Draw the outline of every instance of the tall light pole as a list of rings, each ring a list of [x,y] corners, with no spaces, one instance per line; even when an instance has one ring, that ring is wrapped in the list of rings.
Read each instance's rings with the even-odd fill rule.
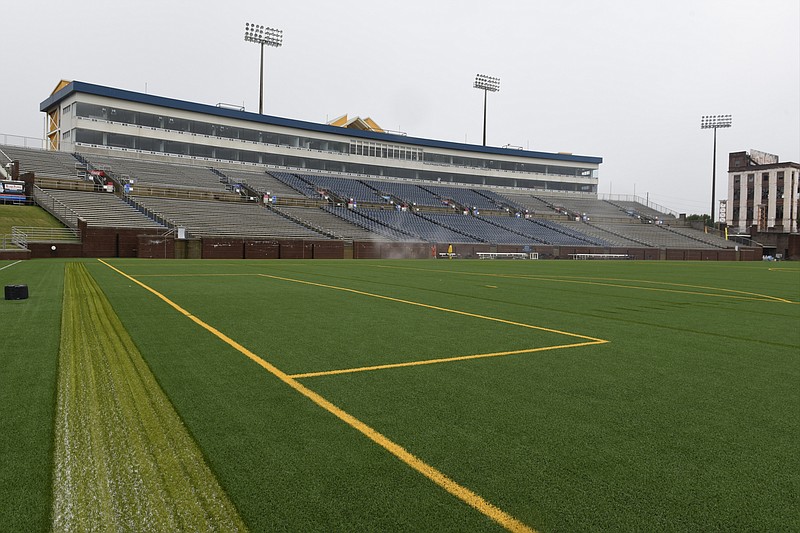
[[[483,146],[486,146],[486,128],[487,106],[487,98],[488,92],[498,92],[500,88],[500,79],[496,77],[492,77],[481,74],[477,74],[473,87],[477,89],[484,90],[484,103],[483,126]]]
[[[259,110],[259,114],[263,114],[263,89],[264,67],[264,45],[279,47],[282,45],[282,30],[267,27],[250,23],[246,23],[245,28],[244,41],[251,42],[261,45],[260,70]]]
[[[731,127],[732,119],[732,115],[710,115],[701,117],[701,129],[714,129],[712,173],[712,185],[711,206],[710,221],[713,228],[715,216],[714,212],[715,208],[715,191],[716,187],[715,183],[716,171],[716,134],[718,128],[727,128]]]

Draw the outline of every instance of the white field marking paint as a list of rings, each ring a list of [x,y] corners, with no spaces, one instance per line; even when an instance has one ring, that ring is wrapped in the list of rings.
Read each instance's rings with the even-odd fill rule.
[[[23,261],[19,260],[15,262],[5,266],[1,268],[0,267],[0,271],[4,270],[21,262]]]

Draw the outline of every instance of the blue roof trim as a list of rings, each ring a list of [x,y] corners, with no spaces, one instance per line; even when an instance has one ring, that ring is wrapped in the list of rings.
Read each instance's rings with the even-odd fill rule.
[[[503,155],[570,162],[597,164],[603,163],[602,157],[575,155],[491,147],[446,141],[433,140],[386,133],[381,133],[347,129],[335,126],[229,109],[205,104],[196,103],[113,88],[77,81],[73,81],[39,104],[43,113],[73,93],[85,93],[127,101],[248,121],[258,123],[332,134],[342,136],[413,145],[432,148],[439,148],[488,154]]]

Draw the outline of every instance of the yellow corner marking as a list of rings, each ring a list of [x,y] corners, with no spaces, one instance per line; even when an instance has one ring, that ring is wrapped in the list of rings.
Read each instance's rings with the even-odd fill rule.
[[[293,374],[288,377],[298,379],[352,373],[379,370],[452,362],[463,361],[475,359],[505,356],[569,348],[602,344],[610,342],[605,340],[587,342],[543,347],[510,351],[462,356],[457,356],[444,358],[388,364],[334,370]]]
[[[469,489],[459,484],[412,454],[380,433],[335,405],[229,337],[184,309],[159,292],[99,258],[101,263],[150,292],[176,310],[218,338],[244,355],[317,405],[358,431],[415,470],[451,494],[509,530],[515,532],[534,532],[532,528],[500,509]]]
[[[367,292],[349,288],[330,285],[291,278],[265,274],[258,274],[259,276],[302,284],[320,287],[386,300],[450,313],[491,321],[532,329],[574,337],[596,342],[608,342],[601,339],[583,335],[508,320],[457,310],[382,295]]]

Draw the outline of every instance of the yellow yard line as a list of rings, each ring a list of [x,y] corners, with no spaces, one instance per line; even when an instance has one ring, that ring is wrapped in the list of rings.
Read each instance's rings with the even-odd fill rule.
[[[564,276],[568,280],[589,280],[593,282],[602,281],[611,281],[649,284],[700,289],[730,293],[745,295],[747,298],[741,298],[747,300],[773,300],[785,303],[798,303],[782,298],[773,296],[734,289],[689,284],[685,284],[645,280],[636,280],[620,278],[593,278],[573,276]],[[716,295],[712,293],[705,293],[688,292],[689,294]],[[686,291],[675,291],[683,294]],[[644,290],[648,287],[642,287]],[[749,298],[751,296],[757,298]]]
[[[574,277],[567,276],[559,277],[541,276],[521,274],[497,274],[418,268],[420,267],[403,267],[387,265],[371,265],[377,268],[382,268],[420,271],[443,274],[452,274],[498,278],[532,280],[579,284],[594,285],[639,290],[685,294],[753,301],[775,301],[783,303],[796,304],[800,302],[763,294],[725,288],[643,280],[611,278],[600,278]],[[731,293],[734,295],[702,292],[618,284],[614,283],[606,283],[602,281],[611,281],[692,288]]]
[[[564,345],[558,345],[527,349],[490,353],[469,355],[417,361],[352,368],[324,371],[293,374],[288,377],[296,379],[362,372],[397,368],[453,362],[484,358],[496,357],[529,353],[601,344],[609,342],[604,340],[586,342]]]
[[[203,273],[191,274],[186,273],[182,274],[140,274],[136,276],[140,278],[143,277],[208,277],[231,276],[255,276],[258,274],[250,273]]]
[[[258,274],[259,276],[296,283],[326,288],[401,303],[475,318],[516,326],[569,336],[583,339],[599,343],[608,341],[592,337],[523,323],[457,310],[381,295],[358,290],[350,288],[337,286],[278,276],[265,274]]]
[[[302,384],[226,335],[181,307],[156,290],[100,259],[101,263],[150,292],[201,327],[244,355],[290,387],[345,423],[352,427],[446,491],[511,531],[518,532],[533,532],[532,528],[500,509],[469,489],[459,484],[412,454],[404,448]]]

